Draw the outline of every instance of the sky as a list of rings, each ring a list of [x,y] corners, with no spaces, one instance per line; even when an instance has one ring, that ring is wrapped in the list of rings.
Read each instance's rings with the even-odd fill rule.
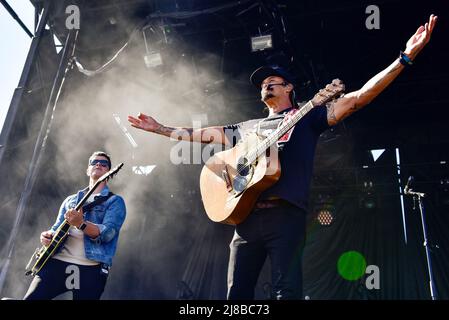
[[[31,43],[31,39],[12,16],[8,12],[3,5],[0,5],[0,43],[3,43],[0,52],[0,128],[2,128],[14,91],[18,84],[29,49]],[[31,32],[34,32],[34,8],[29,0],[9,0],[8,3],[14,10],[19,17],[26,25]]]

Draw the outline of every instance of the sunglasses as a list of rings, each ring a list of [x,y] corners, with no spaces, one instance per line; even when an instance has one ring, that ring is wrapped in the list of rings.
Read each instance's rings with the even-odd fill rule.
[[[89,161],[89,165],[94,166],[98,163],[99,164],[103,167],[109,167],[109,162],[108,160],[104,160],[94,159]]]

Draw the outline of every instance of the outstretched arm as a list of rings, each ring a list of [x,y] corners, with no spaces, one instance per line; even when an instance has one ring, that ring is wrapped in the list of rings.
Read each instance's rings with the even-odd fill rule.
[[[327,116],[329,125],[334,125],[371,102],[376,97],[401,73],[404,67],[397,58],[392,64],[369,80],[361,89],[348,93],[343,97],[333,102],[327,104]],[[417,55],[429,41],[438,17],[432,14],[429,19],[429,22],[424,25],[419,27],[414,35],[408,40],[404,53],[409,59],[413,61]],[[324,90],[333,90],[330,86]]]
[[[159,123],[153,118],[140,112],[137,117],[128,116],[128,120],[133,127],[146,131],[151,132],[173,138],[173,139],[205,143],[213,143],[226,145],[230,145],[230,144],[224,133],[223,127],[217,127],[199,128],[197,129],[191,128],[171,127],[165,126]]]

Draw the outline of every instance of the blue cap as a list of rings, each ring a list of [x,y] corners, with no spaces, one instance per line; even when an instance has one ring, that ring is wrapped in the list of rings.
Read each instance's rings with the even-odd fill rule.
[[[262,83],[267,77],[274,76],[282,77],[284,80],[290,83],[293,83],[293,76],[283,68],[277,65],[272,65],[268,66],[263,66],[255,70],[250,77],[250,81],[259,89]]]

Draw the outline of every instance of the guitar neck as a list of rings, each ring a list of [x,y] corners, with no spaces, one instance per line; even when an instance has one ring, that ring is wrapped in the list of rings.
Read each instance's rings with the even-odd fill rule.
[[[120,162],[120,164],[98,179],[95,183],[93,187],[88,190],[88,191],[79,202],[74,209],[78,211],[97,188],[100,184],[110,179],[122,168],[124,164]],[[65,230],[65,226],[68,224],[68,220],[64,220],[62,224],[60,226],[57,231],[58,232],[61,230]]]
[[[253,151],[248,154],[248,159],[251,163],[255,161],[261,155],[265,154],[266,150],[275,143],[297,123],[301,119],[311,110],[312,110],[314,106],[311,100],[304,105],[290,118],[286,120],[275,130],[270,134],[259,144],[257,146]]]
[[[78,211],[84,204],[87,200],[92,194],[96,189],[98,186],[102,181],[97,181],[92,188],[91,187],[88,191],[79,202],[74,209]]]

